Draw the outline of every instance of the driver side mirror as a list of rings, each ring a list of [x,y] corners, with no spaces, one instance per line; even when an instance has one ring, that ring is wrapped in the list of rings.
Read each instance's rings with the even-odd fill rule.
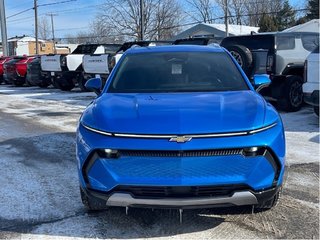
[[[258,92],[263,88],[268,87],[271,83],[271,81],[268,75],[266,74],[263,74],[259,75],[254,75],[253,80],[253,84],[256,91]]]
[[[90,91],[94,92],[98,95],[100,95],[101,91],[102,83],[101,78],[92,78],[90,79],[85,83],[85,87]]]

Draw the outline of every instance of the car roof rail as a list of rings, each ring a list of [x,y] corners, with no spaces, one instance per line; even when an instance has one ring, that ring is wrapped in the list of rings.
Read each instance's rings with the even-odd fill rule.
[[[197,35],[189,36],[189,38],[215,38],[215,35],[213,34],[200,34],[202,35]]]

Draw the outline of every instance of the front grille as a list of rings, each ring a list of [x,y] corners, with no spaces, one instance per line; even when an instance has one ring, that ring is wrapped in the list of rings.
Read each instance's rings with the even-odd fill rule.
[[[222,185],[220,186],[151,186],[153,187],[147,186],[119,186],[115,188],[111,191],[109,193],[121,192],[128,193],[132,195],[137,198],[141,197],[160,198],[198,197],[204,197],[227,196],[231,196],[235,191],[248,190],[251,188],[246,185]]]
[[[243,151],[243,149],[221,149],[219,150],[198,150],[176,151],[159,151],[131,150],[119,150],[119,155],[121,156],[138,157],[199,157],[218,156],[237,155],[241,155]]]

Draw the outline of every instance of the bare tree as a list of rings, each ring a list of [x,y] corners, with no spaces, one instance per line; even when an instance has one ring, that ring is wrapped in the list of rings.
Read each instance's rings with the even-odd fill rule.
[[[89,32],[88,32],[81,31],[74,34],[67,34],[63,39],[65,40],[62,42],[73,44],[80,44],[91,43],[93,38],[92,34]]]
[[[95,43],[121,43],[124,41],[124,37],[116,33],[116,32],[109,22],[105,20],[103,16],[98,18],[96,18],[92,23],[91,21],[90,26],[91,32],[90,30],[90,35],[92,35],[91,41]]]
[[[141,38],[140,27],[140,18],[141,14],[140,9],[140,0],[107,0],[105,6],[96,18],[96,22],[103,22],[112,34],[114,36],[126,40],[139,39]],[[177,0],[144,0],[144,9],[143,13],[144,25],[144,33],[145,39],[153,40],[154,39],[162,39],[170,37],[174,34],[180,21],[180,7],[177,2]]]
[[[194,10],[192,14],[189,14],[191,18],[195,19],[194,20],[206,23],[213,23],[213,13],[214,5],[212,0],[187,0],[187,2],[191,7],[192,10]]]
[[[170,0],[159,0],[153,4],[155,4],[155,10],[154,15],[152,19],[152,23],[153,29],[146,33],[150,36],[150,39],[161,40],[169,39],[176,34],[179,30],[179,20],[177,20],[181,14],[181,9],[179,5],[174,1]]]
[[[241,25],[247,24],[248,21],[246,21],[246,5],[248,2],[248,0],[230,0],[229,8],[230,10],[231,15],[235,17],[232,18],[234,24]]]
[[[46,40],[50,39],[51,35],[51,26],[48,19],[46,18],[48,17],[41,17],[38,22],[38,26],[39,36],[40,38]]]

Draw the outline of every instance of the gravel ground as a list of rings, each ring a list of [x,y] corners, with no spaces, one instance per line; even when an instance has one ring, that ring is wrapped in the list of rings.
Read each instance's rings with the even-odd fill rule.
[[[279,204],[270,211],[252,213],[252,208],[227,208],[192,210],[186,210],[183,214],[183,223],[179,224],[179,213],[175,210],[130,209],[127,216],[124,208],[112,208],[105,212],[89,213],[84,209],[80,200],[75,157],[75,131],[78,119],[85,106],[94,98],[94,93],[81,93],[77,88],[71,92],[62,92],[56,89],[18,88],[0,85],[0,148],[1,154],[0,183],[0,239],[43,239],[110,238],[126,239],[141,238],[201,239],[224,238],[222,239],[281,238],[319,239],[319,119],[308,106],[296,113],[280,113],[285,124],[287,143],[287,177]]]

